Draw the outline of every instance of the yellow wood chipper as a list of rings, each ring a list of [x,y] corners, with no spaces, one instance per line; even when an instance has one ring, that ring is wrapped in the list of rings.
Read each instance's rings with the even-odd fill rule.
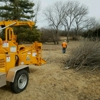
[[[20,45],[16,42],[17,38],[17,37],[14,33],[13,28],[10,26],[29,26],[31,29],[32,27],[35,23],[31,21],[21,21],[15,20],[11,20],[9,21],[0,21],[0,26],[4,28],[1,29],[5,29],[5,40],[2,40],[0,37],[0,87],[5,86],[3,85],[7,85],[8,81],[10,84],[11,90],[16,93],[19,93],[23,91],[27,87],[29,79],[29,74],[28,76],[29,70],[29,66],[27,65],[31,64],[38,65],[45,64],[46,62],[46,61],[42,59],[42,43],[37,42],[37,41],[32,44],[31,45],[31,46]]]

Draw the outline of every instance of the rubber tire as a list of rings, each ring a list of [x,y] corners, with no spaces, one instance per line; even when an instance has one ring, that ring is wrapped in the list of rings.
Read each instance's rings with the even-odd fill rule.
[[[11,81],[10,85],[12,92],[17,93],[19,93],[23,91],[24,89],[25,91],[25,87],[26,88],[28,84],[29,78],[28,72],[26,70],[22,70],[17,72],[13,83]],[[18,87],[18,79],[19,79],[21,75],[23,75],[24,74],[27,78],[27,82],[25,86],[21,89]]]

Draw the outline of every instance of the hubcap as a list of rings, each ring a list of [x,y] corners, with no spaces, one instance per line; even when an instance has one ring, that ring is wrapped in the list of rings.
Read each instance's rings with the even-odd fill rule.
[[[26,86],[27,82],[27,76],[24,74],[23,74],[19,77],[18,82],[18,86],[21,90],[22,89]]]

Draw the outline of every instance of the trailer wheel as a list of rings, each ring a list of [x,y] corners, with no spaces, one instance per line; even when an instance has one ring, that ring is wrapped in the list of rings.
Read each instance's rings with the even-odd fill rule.
[[[28,72],[26,70],[22,70],[18,72],[17,72],[13,83],[10,84],[11,88],[11,90],[15,93],[19,93],[23,91],[23,89],[24,91],[27,86],[29,79]]]

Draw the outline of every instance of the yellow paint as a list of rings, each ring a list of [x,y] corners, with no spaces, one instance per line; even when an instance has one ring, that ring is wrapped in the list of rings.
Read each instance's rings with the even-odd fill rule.
[[[25,45],[18,45],[17,41],[16,43],[17,37],[18,36],[14,35],[13,29],[9,26],[15,26],[28,25],[31,29],[32,27],[35,23],[31,21],[19,21],[15,20],[13,21],[0,21],[0,26],[2,25],[6,27],[5,30],[5,39],[3,42],[1,38],[0,39],[0,72],[5,72],[6,74],[9,70],[10,69],[16,66],[17,63],[17,65],[26,64],[33,64],[38,65],[45,64],[46,62],[46,61],[42,59],[42,43],[38,43],[37,41],[33,43],[30,47],[26,47]]]

